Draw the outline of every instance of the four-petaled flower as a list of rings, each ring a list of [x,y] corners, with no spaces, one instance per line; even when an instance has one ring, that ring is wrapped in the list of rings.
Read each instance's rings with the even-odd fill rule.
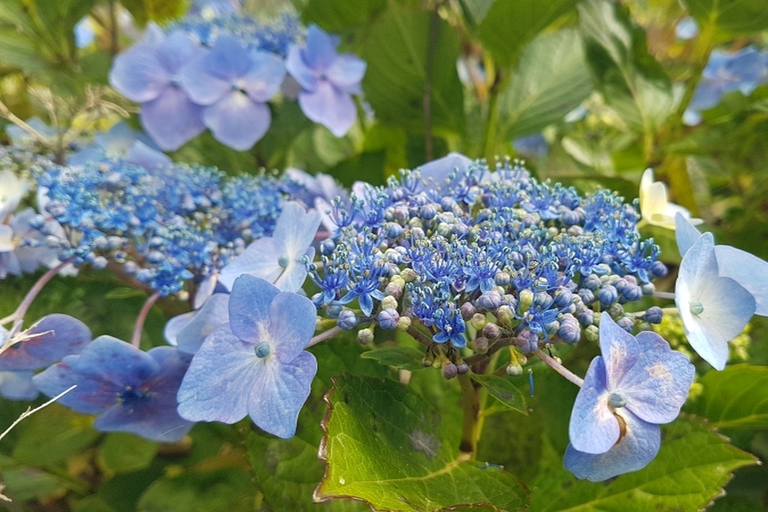
[[[299,411],[309,395],[311,382],[317,370],[316,358],[305,350],[315,330],[316,308],[309,299],[294,293],[283,292],[265,280],[248,275],[243,275],[234,282],[229,304],[229,323],[220,326],[207,337],[195,355],[178,393],[178,410],[181,416],[192,421],[218,421],[232,424],[249,415],[257,426],[279,437],[288,438],[294,436]]]
[[[600,320],[599,333],[601,355],[594,358],[590,365],[572,411],[569,430],[570,442],[564,460],[565,467],[579,478],[594,481],[601,481],[620,474],[644,468],[656,455],[660,444],[660,425],[673,421],[677,416],[693,380],[695,369],[686,356],[671,349],[665,340],[653,332],[645,331],[634,337],[616,324],[607,313],[603,312]]]
[[[341,137],[351,128],[356,118],[356,108],[350,94],[360,94],[360,83],[366,71],[366,62],[352,54],[337,54],[338,39],[331,36],[315,25],[311,25],[308,30],[305,46],[291,45],[288,51],[286,67],[290,74],[302,88],[298,98],[302,110],[308,118],[327,127],[335,136]]]
[[[32,381],[45,395],[54,396],[76,384],[75,388],[59,399],[60,403],[76,411],[88,414],[98,414],[93,426],[98,430],[130,432],[156,441],[173,442],[181,440],[194,424],[180,417],[176,409],[176,394],[191,357],[173,347],[157,347],[145,352],[125,342],[110,336],[99,336],[79,355],[69,355],[60,363],[35,376]]]
[[[654,174],[653,170],[649,168],[642,175],[639,193],[640,208],[643,220],[649,224],[669,229],[675,229],[675,218],[677,214],[681,215],[693,224],[699,224],[703,222],[701,219],[691,218],[690,212],[685,208],[676,204],[669,202],[667,188],[664,182],[654,181]]]

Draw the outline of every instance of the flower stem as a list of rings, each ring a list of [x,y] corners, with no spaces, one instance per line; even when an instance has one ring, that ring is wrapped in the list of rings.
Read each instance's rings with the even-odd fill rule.
[[[155,293],[149,297],[143,306],[138,316],[135,324],[131,342],[134,347],[139,348],[144,324],[150,310],[154,304],[160,297],[159,293]]]
[[[571,382],[580,387],[583,387],[584,380],[573,373],[556,360],[538,348],[534,353],[540,358],[549,366]]]
[[[315,345],[330,338],[343,331],[342,327],[335,326],[322,333],[315,336],[308,342],[307,348]]]
[[[71,262],[71,260],[67,260],[60,263],[46,272],[35,284],[29,291],[17,308],[12,314],[4,318],[0,319],[0,325],[4,325],[11,322],[22,320],[32,302],[49,281]]]
[[[654,291],[653,296],[657,298],[674,300],[676,296],[674,292],[673,292]]]
[[[459,448],[461,452],[468,454],[473,459],[477,449],[477,445],[482,425],[480,418],[481,405],[480,400],[480,394],[481,386],[472,381],[469,374],[464,374],[457,377],[461,386],[462,392],[462,401],[464,412],[461,441]]]

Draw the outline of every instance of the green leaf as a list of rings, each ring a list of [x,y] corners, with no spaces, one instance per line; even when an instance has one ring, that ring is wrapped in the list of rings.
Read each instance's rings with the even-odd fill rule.
[[[302,19],[306,24],[315,23],[328,32],[344,32],[355,26],[364,24],[369,21],[386,6],[386,0],[357,0],[353,2],[346,0],[310,0],[302,11]]]
[[[146,468],[152,463],[158,447],[157,443],[151,441],[128,433],[117,432],[109,434],[100,449],[101,460],[106,468],[116,473],[135,471]]]
[[[363,358],[375,360],[380,364],[393,366],[397,368],[414,371],[426,368],[420,363],[424,358],[424,352],[414,348],[401,346],[394,346],[392,347],[382,347],[362,353]]]
[[[729,366],[721,372],[711,371],[699,381],[704,390],[692,404],[689,411],[704,417],[715,427],[724,429],[739,428],[768,428],[768,367],[745,365]]]
[[[508,379],[493,375],[482,375],[472,374],[471,378],[482,385],[488,392],[492,396],[502,404],[507,407],[523,414],[527,416],[528,414],[523,393]]]
[[[176,477],[164,477],[155,481],[142,496],[136,509],[141,512],[197,512],[223,511],[232,512],[251,512],[256,509],[258,494],[253,488],[250,474],[243,469],[228,468],[215,471],[186,472]]]
[[[513,64],[526,44],[537,36],[541,31],[570,10],[577,4],[577,0],[548,0],[544,2],[537,0],[517,0],[513,1],[496,1],[487,10],[478,29],[478,36],[485,48],[491,52],[494,57],[501,66],[509,66]],[[473,14],[481,14],[486,2],[476,1],[466,3]],[[540,64],[548,63],[549,59],[541,59]]]
[[[438,411],[426,400],[399,383],[344,375],[335,379],[327,398],[330,408],[324,424],[325,434],[319,454],[327,462],[326,475],[314,494],[319,501],[346,496],[363,500],[377,510],[394,510],[409,512],[441,510],[468,506],[511,511],[525,509],[528,492],[513,475],[493,466],[469,460],[458,452],[458,430],[446,431]]]
[[[579,4],[580,28],[585,45],[588,63],[593,74],[595,83],[602,91],[608,103],[630,127],[642,133],[651,134],[667,119],[675,105],[671,82],[661,66],[647,51],[645,30],[631,19],[629,12],[622,4],[611,0],[585,0]]]
[[[429,58],[431,13],[390,1],[388,8],[371,27],[362,46],[361,55],[368,65],[363,84],[366,98],[374,109],[379,120],[417,132],[424,132],[425,128],[423,103],[427,78],[427,63]],[[433,48],[430,102],[432,131],[436,134],[446,133],[459,134],[464,127],[463,98],[463,89],[456,70],[456,61],[459,55],[459,40],[454,29],[446,22],[438,17],[433,25],[435,32]]]
[[[21,463],[35,465],[44,465],[56,462],[75,454],[93,442],[100,434],[91,427],[92,418],[75,412],[56,404],[53,404],[34,414],[30,419],[26,420],[23,431],[13,452],[14,459]]]
[[[187,10],[191,0],[121,0],[121,4],[129,11],[139,25],[145,25],[148,21],[165,22],[181,17]]]
[[[535,490],[529,512],[559,511],[584,512],[614,510],[626,512],[701,510],[722,493],[722,487],[731,479],[733,470],[756,463],[755,457],[729,444],[727,440],[699,421],[680,419],[664,427],[660,452],[651,464],[642,470],[622,475],[611,481],[597,484],[578,480],[562,467],[562,454],[545,441],[542,467],[540,475],[530,486]]]
[[[702,24],[706,24],[714,22],[717,27],[725,31],[735,33],[750,33],[762,31],[768,28],[768,4],[763,0],[681,0],[688,12]]]
[[[551,124],[561,120],[567,113],[578,105],[592,90],[591,78],[584,62],[582,44],[578,33],[574,30],[562,30],[557,32],[540,36],[528,45],[521,56],[518,68],[512,76],[509,86],[501,93],[499,100],[499,130],[507,140],[511,138],[534,133]]]
[[[62,479],[41,470],[35,468],[25,467],[15,467],[2,470],[2,479],[7,488],[3,492],[15,501],[25,501],[40,498],[54,493],[65,487],[65,483]]]
[[[484,20],[490,8],[494,4],[495,0],[458,0],[463,10],[467,13],[474,24],[479,24]]]

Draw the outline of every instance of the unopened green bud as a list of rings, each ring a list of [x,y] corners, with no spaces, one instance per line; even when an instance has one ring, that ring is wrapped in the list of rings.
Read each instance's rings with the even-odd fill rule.
[[[497,322],[499,326],[510,328],[515,319],[514,314],[508,305],[501,305],[496,311]]]
[[[487,338],[481,336],[476,338],[473,342],[474,344],[474,348],[475,352],[480,353],[484,353],[488,350],[489,342]]]
[[[522,375],[523,371],[523,369],[521,365],[515,363],[515,364],[510,363],[506,368],[506,373],[510,376],[514,376],[514,377]]]
[[[408,268],[401,270],[400,275],[401,277],[404,281],[406,283],[412,282],[416,280],[418,276],[414,270],[409,268]]]
[[[624,313],[624,309],[622,305],[618,303],[614,303],[606,310],[612,318],[617,319],[615,318],[620,318]]]
[[[398,320],[396,328],[399,330],[403,331],[407,331],[410,327],[412,322],[411,318],[406,316],[400,316],[399,320]]]
[[[395,297],[391,296],[386,296],[382,299],[381,304],[381,308],[382,310],[389,309],[397,309],[398,305],[397,299]]]
[[[599,328],[594,325],[589,325],[584,331],[584,335],[586,340],[590,342],[597,342],[599,338]]]
[[[476,313],[472,318],[470,322],[475,329],[479,331],[479,330],[483,329],[488,322],[486,316],[480,313]]]
[[[357,341],[361,344],[365,345],[371,343],[374,339],[374,335],[372,329],[368,328],[364,328],[359,331],[357,337]]]
[[[535,295],[532,291],[528,289],[524,289],[519,292],[519,303],[521,311],[524,312],[528,310],[534,301]]]

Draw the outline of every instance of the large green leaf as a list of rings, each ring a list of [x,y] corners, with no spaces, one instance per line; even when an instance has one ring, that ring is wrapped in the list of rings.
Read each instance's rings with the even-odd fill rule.
[[[458,452],[458,430],[446,430],[438,411],[425,399],[396,382],[344,375],[335,379],[335,383],[327,398],[331,409],[323,424],[326,434],[321,445],[320,456],[327,461],[325,477],[316,491],[316,498],[320,500],[348,497],[364,500],[377,510],[394,510],[409,512],[442,510],[469,506],[479,509],[515,511],[525,509],[528,492],[513,475],[496,467],[470,460]]]
[[[155,481],[144,493],[138,503],[137,510],[141,512],[198,512],[220,511],[237,512],[251,512],[257,509],[258,493],[253,487],[249,473],[243,469],[227,468],[214,471],[185,472],[177,476],[165,476]]]
[[[642,470],[622,475],[607,483],[594,483],[576,480],[562,465],[562,455],[545,442],[540,476],[532,483],[533,497],[529,512],[558,511],[583,512],[602,511],[645,512],[650,510],[665,511],[692,511],[701,510],[722,493],[722,488],[731,477],[733,470],[756,463],[755,457],[729,444],[725,438],[717,434],[708,426],[698,421],[679,419],[664,428],[660,452],[651,464]]]
[[[554,33],[542,35],[533,41],[524,50],[517,68],[507,89],[501,93],[499,101],[499,130],[507,139],[536,132],[549,125],[562,119],[567,113],[578,105],[592,90],[591,79],[584,60],[582,43],[578,33],[573,30],[562,30]]]
[[[699,381],[704,390],[692,404],[689,410],[707,419],[714,426],[720,428],[768,428],[768,367],[745,365],[728,366],[723,372],[710,371]]]
[[[473,13],[481,14],[486,10],[478,29],[478,36],[486,49],[490,51],[499,64],[503,66],[509,66],[514,62],[527,43],[532,40],[545,28],[576,5],[577,0],[548,0],[544,2],[537,0],[521,0],[509,1],[497,0],[490,7],[486,8],[485,3],[476,1],[468,3]],[[542,59],[541,64],[549,63],[548,59]]]
[[[424,352],[414,348],[402,346],[395,346],[391,347],[382,347],[362,353],[363,358],[375,360],[380,364],[393,366],[397,368],[414,371],[421,370],[425,368],[421,363],[424,358]]]
[[[736,33],[747,33],[758,32],[768,28],[768,3],[763,0],[682,0],[689,13],[701,23],[714,23],[720,28],[726,31]]]
[[[364,24],[372,20],[373,16],[386,6],[386,0],[357,0],[353,2],[346,0],[310,0],[302,11],[302,20],[306,23],[315,23],[327,31],[332,32],[344,32],[355,26]]]
[[[152,463],[158,448],[157,443],[129,433],[118,432],[108,434],[100,449],[100,460],[107,469],[117,473],[135,471],[146,468]]]
[[[369,64],[362,84],[366,98],[374,109],[379,120],[414,131],[424,132],[425,128],[424,100],[430,51],[433,51],[431,62],[432,68],[430,94],[431,128],[435,134],[448,133],[460,133],[464,127],[463,91],[456,69],[456,61],[459,55],[459,41],[455,31],[443,20],[438,18],[431,23],[431,13],[390,0],[387,9],[372,26],[363,43],[361,55]],[[430,24],[436,32],[434,38],[430,37]]]
[[[479,375],[473,374],[472,379],[481,384],[488,392],[493,397],[506,407],[521,413],[527,416],[528,414],[523,393],[512,383],[510,379],[492,375]]]
[[[92,417],[82,415],[57,404],[53,404],[34,414],[30,419],[26,420],[20,437],[15,447],[13,454],[14,459],[21,463],[33,465],[43,465],[57,462],[77,453],[84,448],[92,443],[100,434],[91,427]]]
[[[637,131],[650,135],[666,120],[673,110],[675,103],[671,82],[659,63],[648,53],[645,30],[631,19],[629,12],[621,3],[610,0],[586,0],[579,3],[580,28],[585,45],[588,63],[593,73],[596,86],[602,90],[607,101],[617,112],[622,119]]]

